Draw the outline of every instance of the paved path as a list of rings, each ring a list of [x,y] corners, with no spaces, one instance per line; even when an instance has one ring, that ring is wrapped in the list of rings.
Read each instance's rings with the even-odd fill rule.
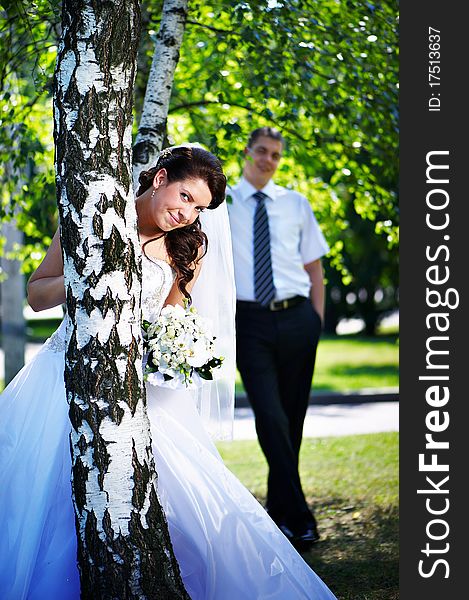
[[[399,431],[399,405],[398,401],[382,402],[372,402],[368,401],[363,403],[329,404],[330,405],[310,406],[308,409],[304,427],[304,437],[322,437],[393,431]],[[251,439],[257,439],[252,412],[251,408],[237,408],[235,411],[234,440]]]

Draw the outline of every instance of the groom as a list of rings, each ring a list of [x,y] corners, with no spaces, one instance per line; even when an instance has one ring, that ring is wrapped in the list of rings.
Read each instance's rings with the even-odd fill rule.
[[[303,425],[309,398],[317,345],[322,327],[324,311],[324,288],[321,258],[329,249],[306,198],[298,193],[274,184],[272,178],[279,164],[284,147],[284,140],[278,131],[268,126],[252,131],[244,152],[246,158],[240,182],[229,191],[228,204],[232,234],[237,300],[237,365],[254,412],[259,442],[269,464],[267,509],[271,517],[299,550],[306,550],[319,539],[315,518],[307,505],[301,485],[298,464]]]

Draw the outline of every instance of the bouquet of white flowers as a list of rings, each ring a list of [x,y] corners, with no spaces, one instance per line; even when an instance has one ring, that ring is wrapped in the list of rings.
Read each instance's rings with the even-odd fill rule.
[[[201,384],[203,380],[213,380],[212,370],[222,365],[223,357],[214,357],[214,337],[211,333],[209,320],[199,315],[194,307],[183,307],[179,305],[167,305],[162,310],[156,322],[143,321],[142,325],[144,344],[144,351],[147,355],[144,373],[144,379],[153,385],[173,388],[188,387],[196,387]]]

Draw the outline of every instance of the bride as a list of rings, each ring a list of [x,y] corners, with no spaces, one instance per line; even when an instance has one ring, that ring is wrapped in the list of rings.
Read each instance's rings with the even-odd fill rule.
[[[221,380],[194,393],[174,391],[147,385],[147,402],[158,480],[158,492],[186,590],[193,600],[267,600],[334,600],[334,595],[305,562],[251,494],[224,465],[206,427],[226,426],[232,414],[232,393]],[[75,527],[70,482],[69,418],[63,379],[66,317],[59,328],[9,385],[0,398],[0,471],[3,483],[0,493],[0,599],[5,600],[78,600],[80,596]],[[181,146],[163,152],[154,168],[141,174],[136,203],[139,236],[143,251],[142,316],[154,321],[165,304],[180,303],[192,295],[196,308],[216,319],[216,307],[222,317],[215,324],[223,347],[234,355],[232,319],[234,303],[229,235],[224,197],[226,181],[218,160],[202,148]],[[65,303],[62,253],[57,232],[43,261],[28,282],[28,300],[35,311]],[[199,216],[206,209],[210,209],[206,219],[209,242],[207,256],[199,261],[207,245],[207,237],[201,228]],[[233,376],[234,362],[226,360],[227,377]],[[222,225],[213,236],[211,226],[217,221]]]

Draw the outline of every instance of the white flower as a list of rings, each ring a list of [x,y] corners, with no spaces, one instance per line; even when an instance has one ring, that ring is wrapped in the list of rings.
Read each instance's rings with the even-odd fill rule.
[[[174,338],[176,334],[176,330],[174,326],[169,326],[167,329],[166,335],[169,339],[173,339]]]
[[[211,320],[199,316],[195,307],[185,308],[179,305],[173,306],[169,305],[164,307],[155,323],[144,323],[145,332],[144,339],[144,350],[150,355],[145,367],[145,379],[153,385],[163,385],[167,387],[193,387],[201,384],[202,380],[199,371],[205,378],[210,375],[213,367],[212,360],[218,367],[223,359],[214,357],[214,340],[211,330]]]
[[[193,367],[201,367],[207,363],[212,357],[206,346],[205,340],[201,339],[193,344],[190,354],[187,358],[188,364]]]

